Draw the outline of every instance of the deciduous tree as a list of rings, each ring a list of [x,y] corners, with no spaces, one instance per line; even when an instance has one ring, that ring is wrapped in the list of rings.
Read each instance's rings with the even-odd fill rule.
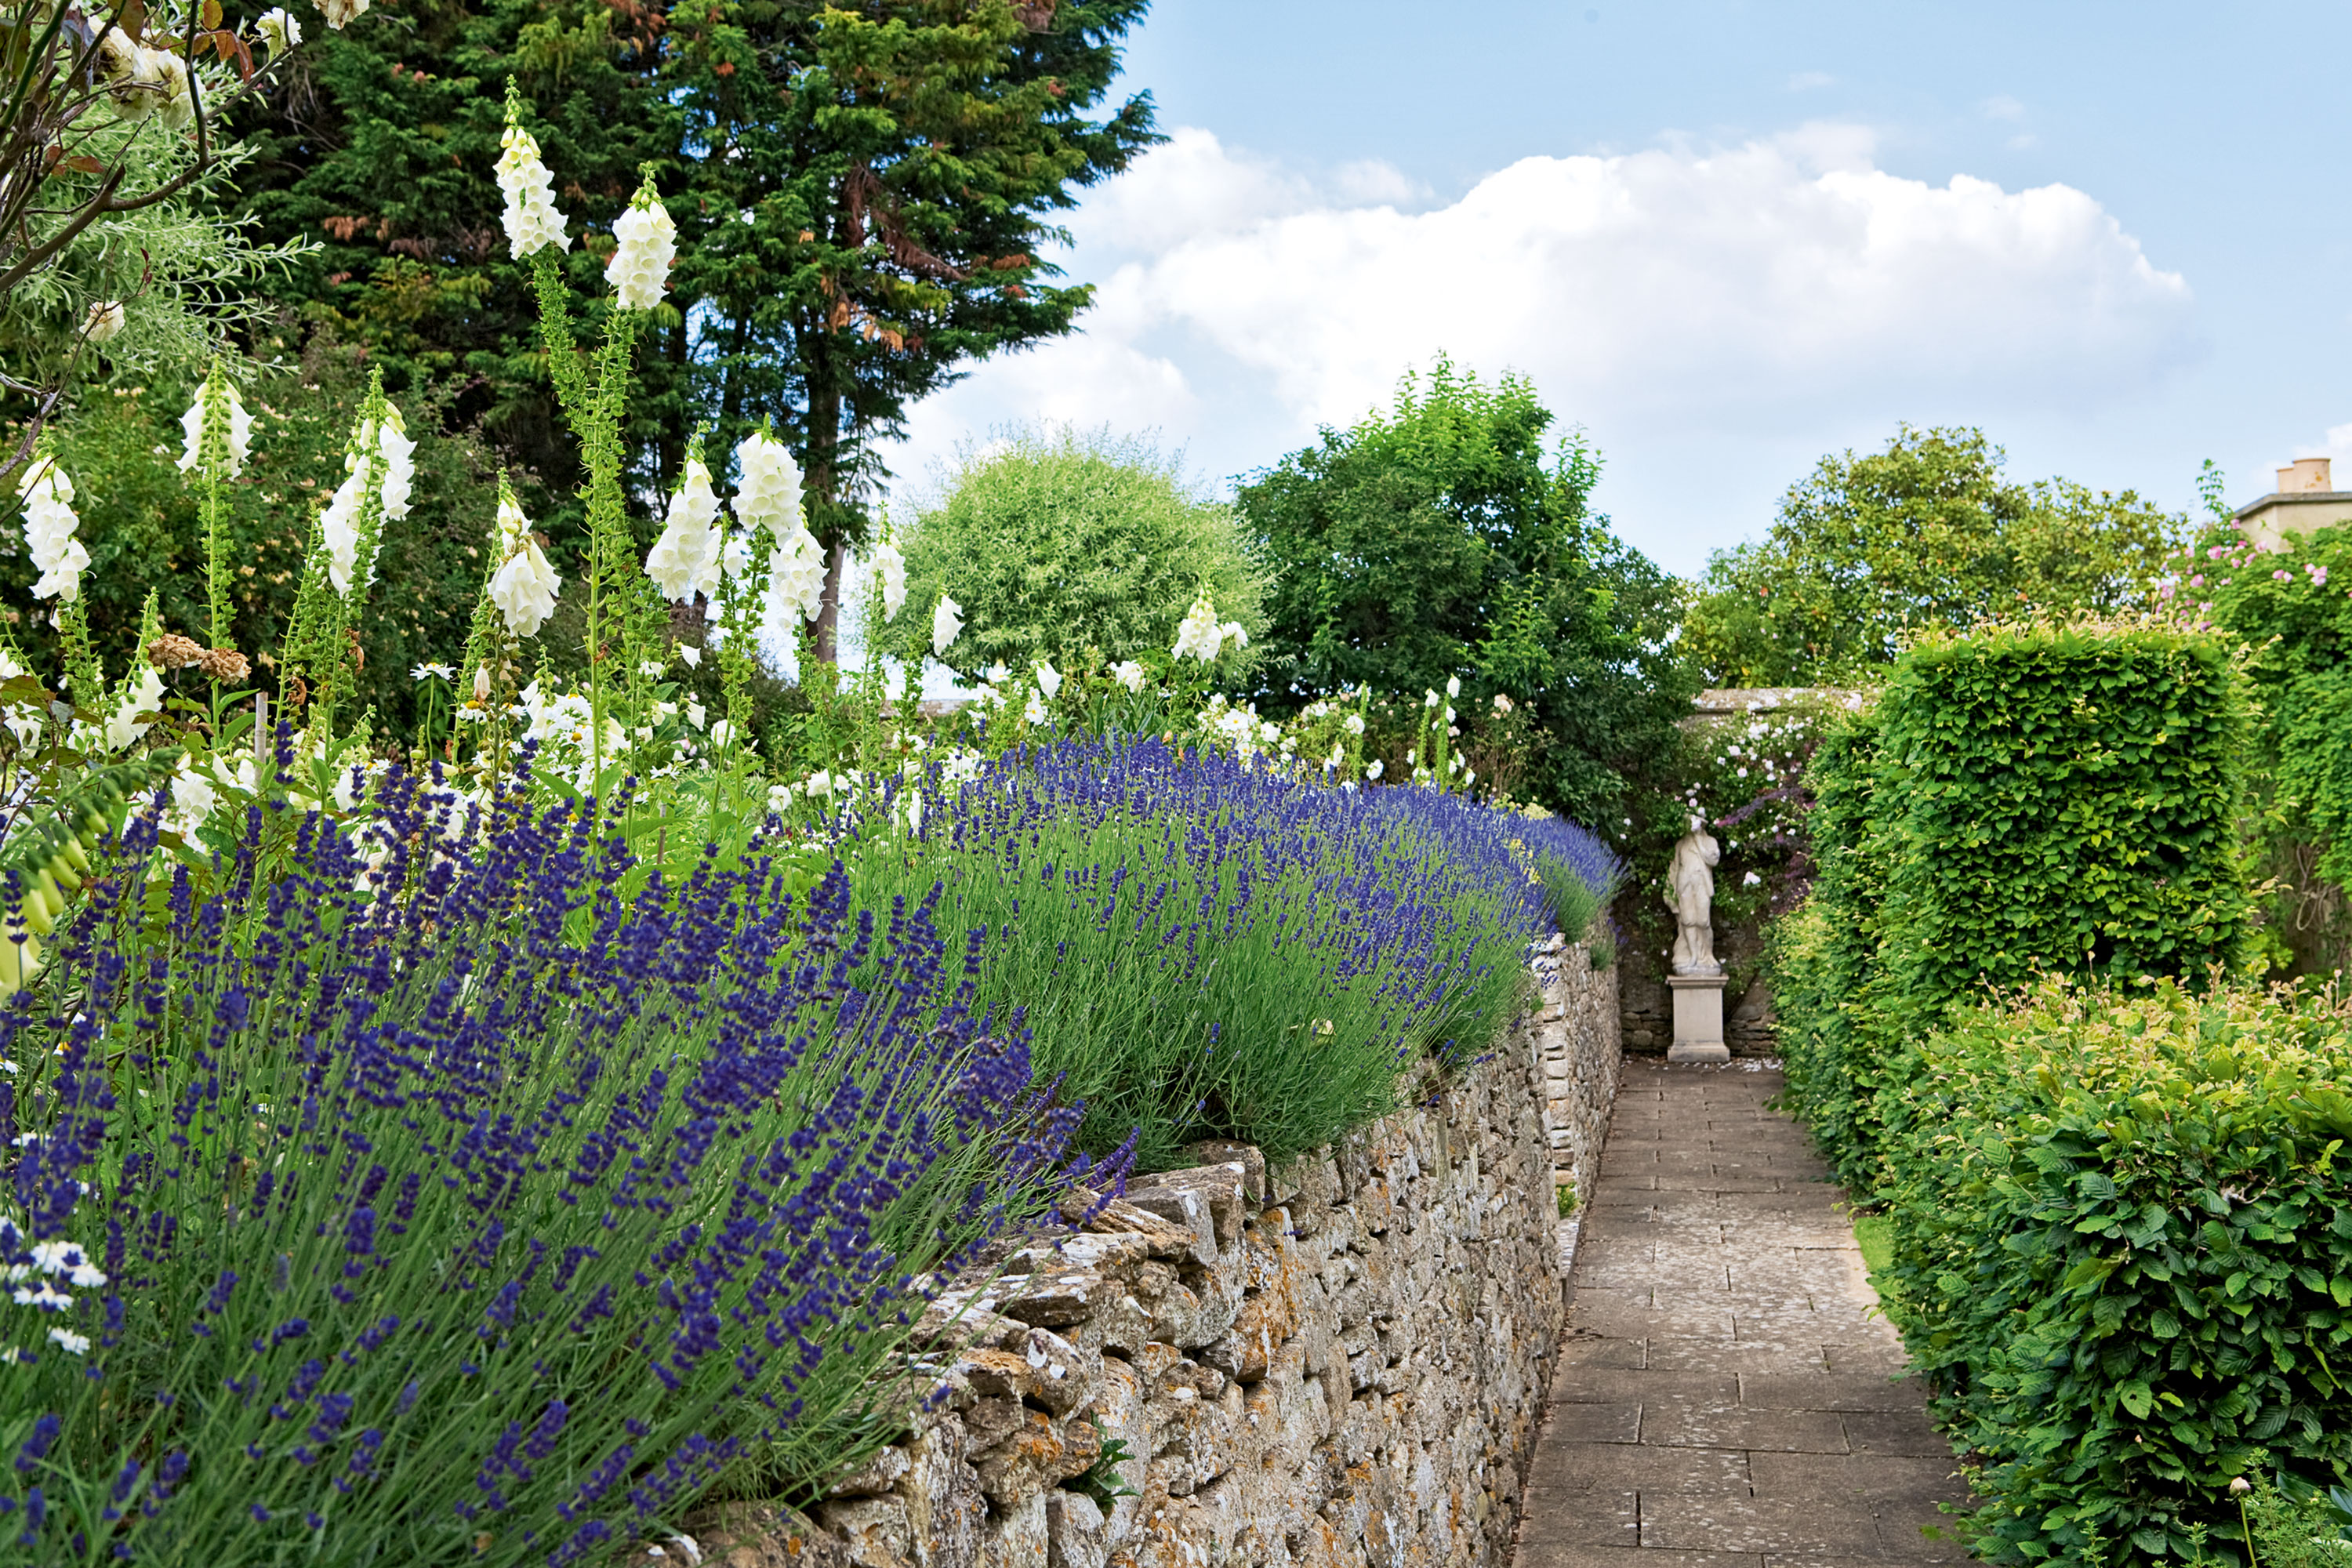
[[[1766,539],[1714,556],[1685,622],[1683,647],[1708,684],[1733,686],[1834,685],[1854,681],[1890,663],[1912,637],[1928,628],[1956,628],[2027,610],[2113,612],[2146,603],[2187,525],[2131,492],[2096,492],[2062,478],[2021,484],[2003,477],[2004,453],[1976,428],[1917,429],[1904,424],[1883,453],[1830,455],[1787,493]]]
[[[1441,357],[1426,376],[1407,375],[1393,407],[1286,458],[1241,488],[1237,505],[1276,575],[1267,603],[1271,685],[1261,703],[1278,709],[1318,692],[1360,685],[1415,695],[1461,679],[1465,709],[1501,692],[1534,708],[1541,738],[1531,769],[1532,791],[1540,802],[1623,838],[1652,770],[1671,756],[1674,721],[1686,712],[1692,686],[1670,651],[1674,583],[1643,554],[1623,545],[1589,504],[1600,458],[1579,435],[1546,445],[1553,417],[1527,380],[1507,375],[1490,387]]]

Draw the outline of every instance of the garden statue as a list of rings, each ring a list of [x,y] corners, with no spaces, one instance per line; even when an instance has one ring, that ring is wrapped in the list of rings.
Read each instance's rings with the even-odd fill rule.
[[[1714,882],[1712,868],[1720,861],[1719,844],[1706,832],[1700,817],[1690,817],[1691,831],[1675,845],[1668,872],[1665,905],[1677,914],[1678,934],[1672,952],[1672,971],[1680,974],[1716,974],[1722,971],[1713,951],[1711,909]]]

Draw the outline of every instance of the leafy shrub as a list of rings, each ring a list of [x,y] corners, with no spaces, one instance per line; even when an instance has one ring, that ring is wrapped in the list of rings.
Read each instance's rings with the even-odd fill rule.
[[[2341,1381],[2352,1357],[2352,1196],[2339,1147],[2352,1133],[2351,1022],[2343,1005],[2223,989],[2200,996],[2168,978],[2142,984],[2045,983],[2012,1011],[1978,1010],[1910,1051],[1887,1094],[1887,1224],[1894,1260],[1880,1280],[1888,1308],[1956,1439],[1980,1456],[1978,1550],[1996,1563],[2084,1562],[2095,1532],[2112,1565],[2193,1561],[2195,1526],[2239,1535],[2228,1482],[2273,1463],[2306,1482],[2336,1485],[2352,1464],[2352,1394]]]
[[[1898,661],[1875,710],[1823,744],[1812,769],[1814,845],[1822,867],[1807,920],[1779,940],[1782,1028],[1794,1096],[1846,1180],[1867,1184],[1878,1135],[1874,1102],[1893,1052],[1983,987],[2011,987],[2042,973],[2194,976],[2240,962],[2250,921],[2237,841],[2247,723],[2244,685],[2219,638],[2160,627],[2028,625],[1924,640]]]
[[[2031,626],[1925,640],[1896,665],[1881,702],[1879,809],[1890,835],[1885,952],[1909,1003],[1932,1008],[1983,984],[2013,986],[2044,968],[2102,973],[2200,974],[2211,963],[2234,963],[2249,919],[2237,843],[2248,721],[2244,687],[2220,639],[2162,628]]]
[[[994,938],[974,1005],[988,1010],[1025,1004],[1036,1072],[1086,1109],[1079,1146],[1107,1152],[1134,1136],[1139,1167],[1183,1164],[1185,1143],[1215,1136],[1251,1142],[1277,1161],[1318,1146],[1395,1106],[1400,1074],[1483,1052],[1519,997],[1526,942],[1543,926],[1542,893],[1514,837],[1525,824],[1426,788],[1335,791],[1220,753],[1182,753],[1150,742],[1118,747],[1076,742],[1007,757],[965,784],[933,778],[916,845],[898,834],[872,833],[848,860],[861,895],[875,903],[942,885],[938,918],[950,929],[987,928]]]
[[[944,660],[967,678],[998,661],[1022,670],[1045,658],[1064,668],[1168,652],[1187,609],[1205,588],[1223,620],[1238,622],[1253,639],[1265,630],[1259,603],[1265,579],[1230,509],[1195,494],[1175,458],[1163,457],[1146,440],[1066,429],[1023,432],[965,456],[938,503],[917,517],[904,542],[909,612],[887,627],[893,651],[919,657],[930,650],[930,610],[943,593],[961,605],[965,626]],[[1228,656],[1238,669],[1255,656]]]
[[[736,1466],[788,1492],[886,1436],[909,1390],[869,1382],[916,1306],[906,1276],[958,1261],[945,1234],[984,1239],[996,1216],[985,1197],[923,1179],[940,1151],[989,1142],[998,1193],[1050,1173],[1074,1114],[1039,1109],[1023,1042],[971,1012],[971,963],[950,964],[928,901],[857,914],[838,868],[817,881],[765,857],[624,898],[627,861],[602,823],[497,799],[478,842],[423,781],[396,773],[380,794],[382,831],[362,841],[298,817],[291,863],[263,877],[254,853],[284,805],[255,806],[250,835],[203,897],[184,866],[151,880],[153,827],[136,822],[49,970],[0,1015],[3,1264],[26,1286],[0,1313],[10,1367],[0,1447],[16,1457],[5,1527],[35,1561],[278,1563],[430,1564],[603,1562]]]

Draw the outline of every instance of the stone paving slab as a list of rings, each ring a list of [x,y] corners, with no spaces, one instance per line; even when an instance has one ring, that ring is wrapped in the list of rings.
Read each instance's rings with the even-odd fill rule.
[[[1948,1521],[1938,1504],[1966,1500],[1948,1445],[1928,1426],[1919,1387],[1896,1376],[1906,1364],[1899,1339],[1881,1316],[1836,1189],[1796,1125],[1764,1106],[1782,1086],[1779,1072],[1629,1062],[1575,1258],[1570,1317],[1543,1434],[1527,1483],[1516,1568],[1872,1568],[1965,1562],[1956,1543],[1923,1533]]]

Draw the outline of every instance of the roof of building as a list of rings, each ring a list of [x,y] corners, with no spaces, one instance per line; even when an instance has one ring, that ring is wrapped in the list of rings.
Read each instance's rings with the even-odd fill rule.
[[[2256,512],[2274,507],[2320,503],[2352,503],[2352,491],[2330,490],[2277,492],[2263,497],[2233,512],[2233,519],[2242,519]]]

